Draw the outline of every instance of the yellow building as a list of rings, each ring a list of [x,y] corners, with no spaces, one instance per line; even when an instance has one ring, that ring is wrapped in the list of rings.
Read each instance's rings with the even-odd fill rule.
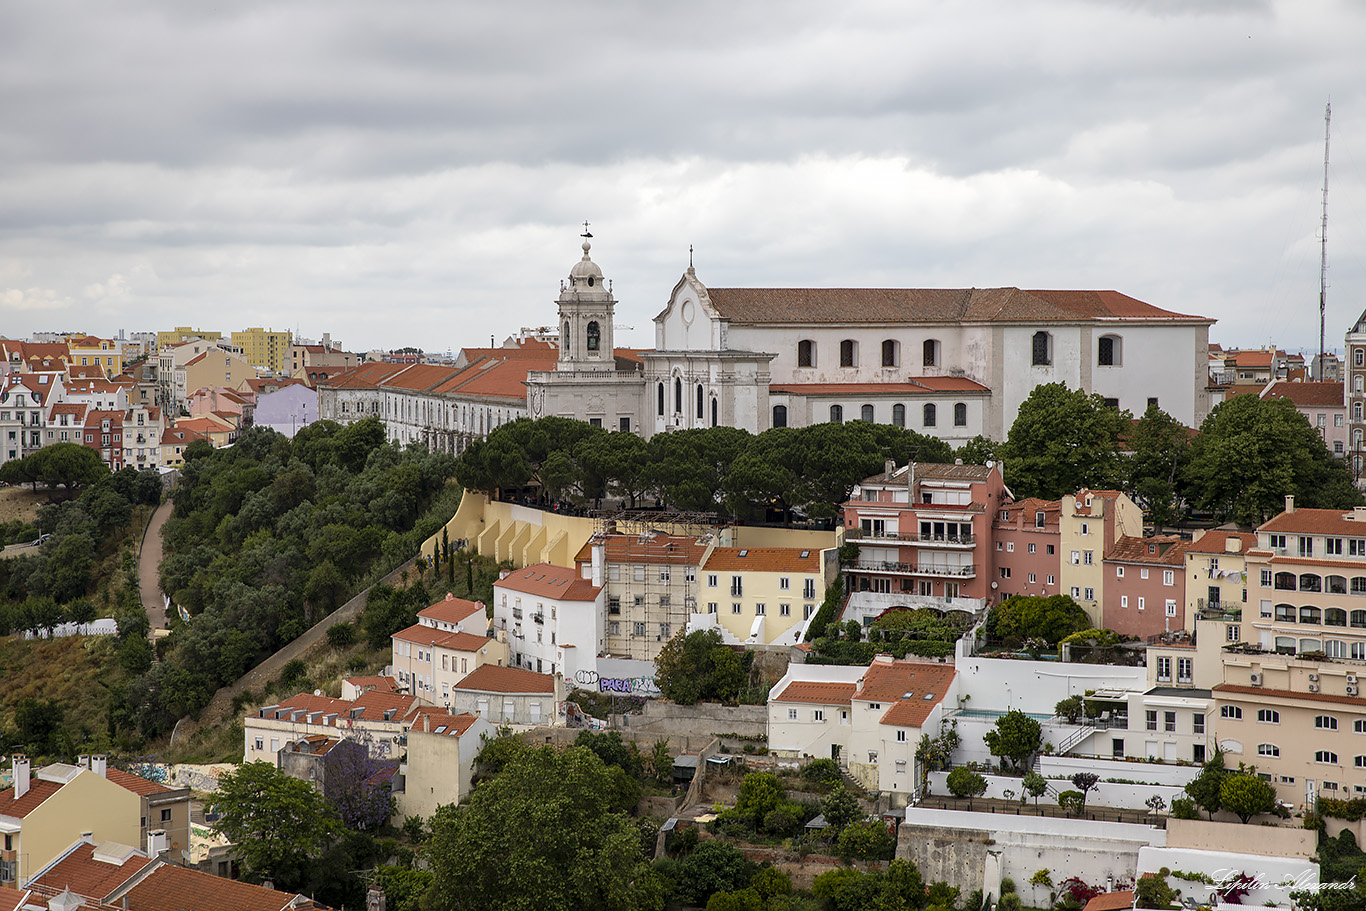
[[[835,561],[823,556],[834,551],[778,547],[745,548],[715,547],[707,556],[700,570],[701,580],[697,611],[713,616],[728,641],[731,637],[743,644],[796,644],[793,638],[805,619],[813,614],[821,602],[829,576],[833,574]]]
[[[1059,519],[1060,540],[1059,545],[1059,593],[1069,595],[1085,609],[1095,628],[1103,627],[1103,561],[1106,553],[1122,536],[1141,537],[1143,533],[1142,511],[1126,494],[1113,490],[1083,490],[1074,495],[1064,496],[1061,500]]]
[[[202,388],[220,386],[235,389],[248,379],[256,377],[255,369],[244,359],[232,353],[212,346],[203,353],[194,357],[181,366],[175,366],[176,402],[185,402],[190,395]]]
[[[248,363],[255,367],[267,368],[275,373],[283,373],[289,363],[292,335],[289,331],[278,332],[257,327],[233,332],[231,338],[233,345],[239,347]]]
[[[1215,529],[1199,535],[1187,548],[1185,553],[1186,589],[1186,628],[1194,632],[1197,618],[1239,621],[1247,603],[1248,591],[1246,552],[1257,546],[1257,535],[1250,533]]]
[[[222,332],[199,330],[188,327],[178,327],[171,331],[157,331],[157,345],[159,350],[169,345],[181,343],[190,339],[197,338],[212,342],[222,338]]]
[[[99,841],[133,846],[140,842],[140,796],[105,777],[105,757],[93,757],[93,768],[59,763],[51,764],[32,774],[29,758],[19,753],[13,757],[13,786],[0,792],[0,833],[3,837],[3,849],[0,853],[0,881],[23,884],[89,831]]]
[[[69,364],[73,366],[100,366],[104,371],[105,378],[109,378],[120,374],[123,369],[122,345],[119,341],[91,336],[76,335],[69,338],[67,343],[70,354]]]

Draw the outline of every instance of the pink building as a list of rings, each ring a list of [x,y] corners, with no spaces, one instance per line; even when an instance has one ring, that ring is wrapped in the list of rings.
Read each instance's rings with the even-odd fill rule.
[[[847,571],[851,591],[913,596],[903,600],[911,606],[971,609],[981,606],[992,593],[993,567],[990,523],[1008,496],[998,465],[915,463],[896,469],[889,460],[883,473],[868,478],[855,487],[843,509],[847,540],[860,546],[859,560]],[[977,604],[953,604],[956,599],[973,599]]]
[[[1190,543],[1175,536],[1139,537],[1121,536],[1104,556],[1103,617],[1105,627],[1120,633],[1143,638],[1185,628],[1185,554]]]
[[[1061,542],[1060,525],[1061,502],[1030,498],[1001,505],[993,522],[994,592],[1000,599],[1015,595],[1052,596],[1062,592],[1059,579]]]

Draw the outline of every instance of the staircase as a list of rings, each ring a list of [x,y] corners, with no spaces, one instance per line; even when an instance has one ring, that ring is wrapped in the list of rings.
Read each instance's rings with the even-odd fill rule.
[[[1088,738],[1095,732],[1095,728],[1088,725],[1082,725],[1072,732],[1057,745],[1055,751],[1056,755],[1064,755]]]

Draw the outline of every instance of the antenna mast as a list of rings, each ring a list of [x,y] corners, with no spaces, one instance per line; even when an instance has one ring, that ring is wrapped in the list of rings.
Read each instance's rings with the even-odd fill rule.
[[[1326,300],[1327,240],[1329,169],[1329,149],[1331,110],[1331,103],[1327,103],[1325,110],[1325,142],[1321,232],[1320,309],[1320,342],[1318,380],[1323,382],[1324,376]]]

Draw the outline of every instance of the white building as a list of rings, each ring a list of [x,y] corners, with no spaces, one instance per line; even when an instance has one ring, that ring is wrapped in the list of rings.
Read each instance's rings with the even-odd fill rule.
[[[580,577],[574,569],[539,563],[505,573],[494,584],[494,623],[499,636],[506,634],[510,665],[550,675],[560,674],[572,678],[580,669],[596,669],[596,658],[605,648],[604,624],[605,600],[604,588]]]
[[[530,416],[561,415],[647,436],[675,429],[727,425],[758,432],[773,427],[858,419],[900,425],[959,443],[979,433],[1002,440],[1022,403],[1037,384],[1060,382],[1098,395],[1138,415],[1154,402],[1187,426],[1198,426],[1208,410],[1208,330],[1213,320],[1167,311],[1114,291],[1026,291],[1018,289],[803,289],[707,288],[690,265],[655,318],[655,350],[639,352],[643,370],[611,356],[615,298],[586,241],[558,299],[561,347],[556,369],[527,375]]]

